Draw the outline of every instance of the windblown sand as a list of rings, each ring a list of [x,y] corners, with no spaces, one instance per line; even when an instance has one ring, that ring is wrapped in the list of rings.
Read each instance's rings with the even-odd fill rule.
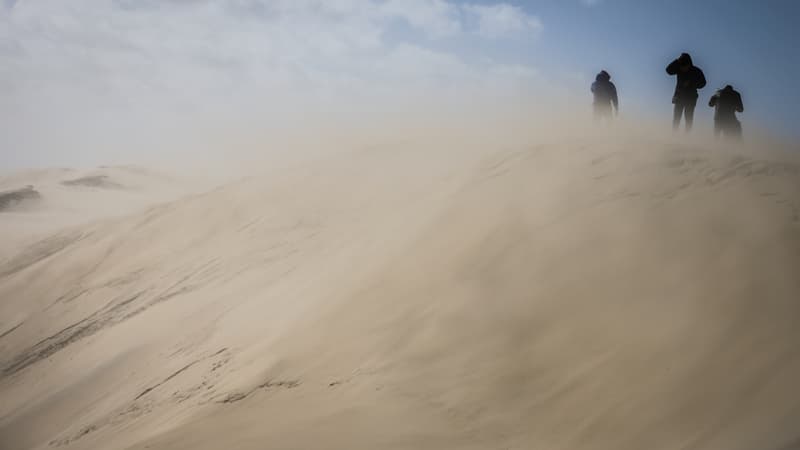
[[[571,138],[556,143],[512,146],[403,144],[346,152],[234,182],[204,193],[128,202],[125,207],[39,229],[35,242],[16,245],[0,264],[0,448],[5,449],[535,449],[767,449],[800,448],[800,163],[796,156],[758,147],[725,148],[654,138]],[[116,174],[50,174],[38,207],[55,217],[87,206],[83,196],[69,209],[57,200],[103,192],[105,204],[119,205],[135,183]],[[0,213],[6,244],[29,231],[7,212]],[[21,187],[38,184],[29,174],[6,182]],[[139,189],[154,182],[138,176]]]

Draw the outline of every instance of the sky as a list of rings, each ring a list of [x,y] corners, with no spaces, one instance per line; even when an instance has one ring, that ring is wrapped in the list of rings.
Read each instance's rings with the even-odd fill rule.
[[[216,130],[242,134],[258,129],[262,137],[286,129],[324,123],[436,111],[463,111],[486,104],[589,110],[589,85],[600,69],[609,71],[620,92],[622,115],[652,117],[669,123],[673,82],[663,68],[683,51],[689,52],[710,81],[699,102],[698,122],[710,122],[712,113],[704,105],[715,89],[731,83],[742,93],[745,104],[744,122],[798,138],[800,93],[795,84],[800,71],[795,24],[800,18],[800,2],[793,0],[533,0],[527,1],[381,0],[0,0],[0,168],[57,165],[92,165],[121,162],[164,152],[190,153]]]

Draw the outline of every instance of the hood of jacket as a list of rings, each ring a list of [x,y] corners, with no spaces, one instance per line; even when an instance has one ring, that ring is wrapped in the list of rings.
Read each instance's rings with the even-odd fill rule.
[[[691,56],[687,53],[682,53],[678,59],[678,62],[682,65],[686,65],[693,66],[693,62]]]
[[[596,77],[596,81],[601,81],[605,82],[606,81],[610,81],[610,74],[609,74],[604,70],[599,73],[598,73]]]

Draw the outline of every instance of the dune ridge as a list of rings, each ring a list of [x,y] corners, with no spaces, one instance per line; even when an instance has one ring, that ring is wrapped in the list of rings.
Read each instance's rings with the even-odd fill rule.
[[[130,214],[63,230],[4,261],[0,269],[0,437],[2,448],[26,449],[409,448],[717,449],[794,448],[800,433],[800,354],[796,322],[800,314],[800,161],[790,154],[647,139],[602,136],[537,145],[503,146],[414,144],[350,152],[264,176],[255,176]]]

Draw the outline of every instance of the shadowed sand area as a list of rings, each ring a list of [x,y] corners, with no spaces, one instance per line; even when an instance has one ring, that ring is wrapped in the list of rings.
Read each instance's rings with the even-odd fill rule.
[[[0,191],[0,212],[12,209],[26,203],[40,198],[39,192],[34,189],[33,186],[26,186],[22,188],[4,191]]]
[[[66,186],[81,186],[98,188],[109,189],[122,189],[124,186],[112,180],[106,175],[91,175],[73,179],[65,180],[60,183]]]
[[[0,262],[0,449],[569,449],[795,449],[800,435],[800,161],[796,155],[758,146],[727,149],[657,138],[569,137],[539,145],[491,146],[475,143],[407,144],[344,152],[117,216],[56,231]]]

